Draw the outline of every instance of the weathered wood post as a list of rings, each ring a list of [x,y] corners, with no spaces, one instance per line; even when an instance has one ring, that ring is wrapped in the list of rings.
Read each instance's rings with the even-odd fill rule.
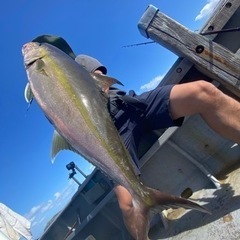
[[[213,35],[209,38],[198,33],[193,32],[189,30],[169,17],[162,13],[154,6],[150,5],[145,12],[139,22],[138,27],[142,35],[153,40],[167,48],[180,57],[188,59],[200,72],[213,79],[218,81],[225,86],[225,87],[238,96],[240,96],[240,56],[222,45],[214,41],[214,36]],[[224,7],[228,10],[232,5],[231,14],[235,13],[240,5],[240,1],[236,0],[225,4]],[[223,14],[224,10],[218,17],[220,21],[219,26],[223,25],[223,24],[230,15],[230,14]],[[214,31],[219,30],[210,25],[207,29],[207,31],[214,29]],[[230,39],[230,41],[238,41],[238,50],[240,46],[240,36],[239,40]]]

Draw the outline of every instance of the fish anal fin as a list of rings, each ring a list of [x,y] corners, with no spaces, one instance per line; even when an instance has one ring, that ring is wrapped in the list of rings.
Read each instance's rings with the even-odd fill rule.
[[[154,202],[155,202],[153,207],[165,209],[168,208],[174,208],[172,209],[179,208],[191,209],[195,210],[209,214],[211,214],[211,212],[204,207],[194,202],[187,199],[165,193],[151,188],[147,188],[150,192],[151,196],[154,200]]]

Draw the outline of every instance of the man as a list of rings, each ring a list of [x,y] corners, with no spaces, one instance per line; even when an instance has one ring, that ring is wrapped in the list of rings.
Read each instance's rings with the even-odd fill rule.
[[[148,131],[175,126],[181,126],[185,116],[189,116],[195,114],[200,114],[210,127],[222,136],[239,144],[240,142],[240,122],[238,118],[240,111],[240,103],[219,91],[214,85],[203,80],[182,84],[158,87],[153,90],[137,95],[132,90],[130,93],[131,97],[136,98],[136,107],[139,101],[146,104],[145,108],[139,111],[138,107],[134,108],[134,103],[127,101],[123,105],[121,102],[118,104],[109,102],[110,104],[117,105],[117,113],[109,112],[123,140],[126,147],[130,153],[133,160],[133,165],[137,174],[140,174],[138,166],[137,148],[140,140],[146,131]],[[127,227],[137,220],[134,213],[134,209],[132,206],[132,198],[129,192],[123,186],[117,185],[114,188],[125,223]],[[78,55],[75,60],[89,71],[101,74],[107,74],[107,69],[99,61],[91,57],[84,55]],[[123,92],[109,89],[110,100],[112,94],[126,94]]]
[[[200,114],[210,127],[222,136],[239,144],[240,142],[240,122],[238,118],[240,114],[240,103],[224,94],[213,85],[203,80],[199,80],[194,82],[158,87],[153,90],[137,95],[132,91],[128,94],[120,90],[112,88],[107,91],[109,95],[109,112],[121,137],[133,160],[133,166],[137,175],[140,174],[138,163],[137,149],[139,141],[145,132],[173,126],[181,126],[185,116],[189,116],[195,114]],[[86,55],[80,55],[76,57],[69,45],[62,38],[44,35],[32,40],[38,42],[47,42],[56,46],[68,54],[90,72],[101,74],[107,74],[107,70],[105,66],[101,64],[98,60]],[[132,198],[130,194],[124,187],[117,185],[114,189],[123,215],[126,226],[129,227],[132,223],[137,222],[132,206]]]

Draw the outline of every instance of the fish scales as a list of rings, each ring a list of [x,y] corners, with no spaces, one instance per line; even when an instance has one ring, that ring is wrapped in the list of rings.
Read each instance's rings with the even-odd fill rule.
[[[102,170],[111,174],[112,170],[118,168],[112,164],[112,159],[116,160],[125,172],[124,162],[129,158],[128,154],[120,142],[121,140],[114,125],[111,120],[104,104],[101,93],[89,73],[77,63],[60,51],[56,51],[49,45],[48,47],[51,54],[47,54],[46,50],[38,46],[42,50],[37,53],[41,63],[35,62],[36,66],[33,71],[29,71],[33,66],[34,62],[27,71],[30,80],[30,85],[36,99],[50,121],[54,126],[70,143],[77,151],[86,157],[91,162]],[[108,155],[116,155],[109,160]],[[82,149],[78,151],[78,144]],[[80,78],[85,80],[80,82]],[[41,73],[44,68],[44,74]],[[97,158],[101,159],[96,162]],[[116,181],[121,183],[121,180]],[[134,172],[129,168],[132,173]],[[108,148],[108,154],[106,150]],[[57,81],[52,80],[57,79]]]
[[[111,119],[106,106],[106,100],[99,85],[103,79],[102,75],[100,81],[96,80],[97,76],[92,77],[92,75],[70,57],[52,45],[35,43],[30,42],[24,45],[22,49],[24,58],[24,62],[31,90],[36,100],[48,119],[53,125],[60,136],[58,139],[62,139],[66,146],[59,148],[58,144],[54,144],[53,157],[62,149],[69,149],[78,153],[94,165],[103,171],[112,180],[128,189],[133,199],[133,203],[134,213],[131,220],[134,224],[127,225],[128,230],[135,239],[144,240],[148,239],[149,214],[150,208],[157,207],[182,207],[195,209],[207,213],[209,212],[203,207],[191,201],[146,187],[139,180],[135,174],[131,163],[130,156],[123,143]],[[106,75],[106,81],[110,79]],[[57,137],[53,140],[57,142]],[[111,78],[111,83],[114,83]]]

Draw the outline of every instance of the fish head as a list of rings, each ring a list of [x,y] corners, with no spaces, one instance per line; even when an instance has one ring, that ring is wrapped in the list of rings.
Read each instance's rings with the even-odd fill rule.
[[[41,44],[36,42],[31,42],[24,44],[22,48],[22,53],[24,60],[24,64],[28,78],[28,82],[26,85],[24,92],[24,96],[26,101],[29,105],[30,106],[34,97],[30,83],[31,79],[31,74],[32,76],[33,72],[37,73],[36,72],[40,73],[41,71],[44,72],[43,67],[44,67],[44,63],[43,62],[46,55],[46,52],[42,46],[41,48]]]
[[[49,76],[49,79],[54,79],[54,78],[50,76],[53,74],[51,63],[52,61],[53,63],[52,58],[48,57],[51,55],[48,53],[52,52],[52,48],[56,48],[55,47],[50,45],[51,44],[43,43],[31,42],[24,44],[22,48],[22,53],[24,60],[24,64],[28,77],[31,86],[31,81],[33,78],[29,75],[34,74]]]
[[[53,45],[46,43],[30,42],[23,45],[22,50],[24,61],[25,68],[27,73],[29,83],[26,86],[24,95],[27,102],[30,103],[34,96],[33,89],[33,81],[44,81],[42,80],[54,81],[62,77],[58,75],[63,75],[63,73],[60,69],[64,69],[68,68],[68,72],[67,75],[71,75],[71,71],[76,73],[76,68],[78,68],[78,72],[81,72],[81,75],[87,76],[88,81],[91,82],[90,77],[98,87],[104,92],[110,88],[114,84],[118,84],[123,85],[121,82],[114,78],[104,75],[94,73],[90,73],[84,68],[79,64],[71,58],[64,52]]]
[[[22,54],[24,58],[24,64],[26,69],[39,60],[43,58],[46,54],[43,48],[39,47],[42,45],[40,43],[34,42],[30,42],[25,44],[24,44],[22,48]]]

